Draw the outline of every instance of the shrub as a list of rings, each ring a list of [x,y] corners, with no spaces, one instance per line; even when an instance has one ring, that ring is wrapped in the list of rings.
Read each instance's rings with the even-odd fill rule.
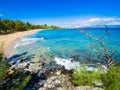
[[[8,69],[8,65],[4,57],[3,56],[3,48],[4,47],[0,46],[0,83],[1,83],[6,75],[7,69]]]
[[[26,76],[25,78],[20,85],[16,87],[12,87],[11,90],[24,90],[24,89],[27,85],[31,78],[31,75]]]
[[[107,90],[120,90],[120,67],[116,66],[113,66],[109,69],[108,69],[107,73],[105,73],[101,75],[101,79],[103,84],[104,89]]]
[[[94,82],[101,83],[103,88],[106,90],[120,90],[120,66],[112,66],[106,71],[104,73],[102,69],[98,69],[97,71],[88,71],[85,67],[81,66],[82,67],[78,67],[74,69],[73,78],[74,85],[79,86],[93,86],[93,84]]]
[[[95,81],[100,82],[100,76],[101,76],[99,71],[89,71],[84,67],[86,66],[80,66],[82,67],[77,67],[74,71],[73,75],[72,75],[73,77],[73,81],[75,86],[93,86],[93,82]]]
[[[0,50],[0,90],[23,90],[24,89],[31,78],[31,75],[26,76],[24,72],[22,71],[24,70],[17,70],[12,74],[8,75],[7,71],[8,69],[8,65],[4,57],[2,56],[4,55],[3,52],[3,48],[1,45]]]

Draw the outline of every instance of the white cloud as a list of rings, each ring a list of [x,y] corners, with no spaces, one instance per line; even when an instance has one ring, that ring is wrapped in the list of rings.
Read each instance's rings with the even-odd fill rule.
[[[55,25],[63,27],[77,28],[82,27],[86,27],[99,26],[104,25],[102,26],[107,25],[120,25],[120,18],[110,17],[104,18],[106,17],[65,17],[61,18],[36,18],[30,19],[32,18],[28,19],[27,19],[23,21],[28,21],[34,24],[42,24]]]
[[[108,25],[120,25],[120,18],[90,18],[86,19],[78,19],[70,23],[70,22],[65,26],[67,27],[71,27],[75,28],[82,27],[90,27],[95,26]]]

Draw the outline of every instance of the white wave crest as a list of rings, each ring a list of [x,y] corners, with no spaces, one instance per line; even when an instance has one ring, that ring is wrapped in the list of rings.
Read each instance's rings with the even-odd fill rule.
[[[68,70],[77,68],[81,68],[80,63],[76,61],[71,62],[71,59],[57,58],[56,56],[55,60],[57,64],[64,65],[66,70],[67,68]],[[85,68],[89,71],[97,71],[98,69],[94,67],[90,66],[85,66]],[[80,69],[76,69],[79,71],[80,71]]]
[[[55,60],[57,64],[64,65],[66,69],[68,69],[69,70],[74,68],[80,65],[79,62],[71,62],[71,59],[58,58],[56,56]]]
[[[29,45],[27,44],[35,43],[33,42],[27,42],[21,43],[22,42],[18,43],[15,45],[15,48],[22,46]]]
[[[43,36],[42,38],[21,38],[21,41],[16,44],[15,47],[15,48],[18,47],[27,45],[33,43],[37,41],[44,40]]]
[[[21,41],[33,41],[44,40],[43,36],[42,38],[22,38]]]

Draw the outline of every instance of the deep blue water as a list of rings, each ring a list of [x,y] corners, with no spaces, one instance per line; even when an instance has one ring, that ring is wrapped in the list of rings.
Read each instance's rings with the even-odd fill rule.
[[[45,55],[49,54],[53,56],[55,59],[55,57],[62,58],[66,58],[66,59],[71,57],[72,56],[78,56],[78,59],[82,58],[86,56],[87,58],[87,56],[94,57],[88,54],[92,54],[93,55],[97,53],[97,50],[91,48],[89,47],[94,44],[98,45],[93,47],[95,47],[99,46],[101,49],[102,51],[102,47],[95,41],[91,39],[82,33],[81,34],[80,30],[72,29],[66,29],[64,30],[46,30],[40,31],[36,33],[22,37],[21,41],[18,43],[17,44],[15,47],[14,55],[19,55],[25,53],[27,53],[23,56],[28,57],[32,59],[35,58],[35,59],[39,59],[41,55]],[[109,29],[109,33],[106,33],[106,30],[103,28],[99,29],[93,28],[89,29],[84,29],[84,31],[94,36],[95,37],[100,39],[105,45],[108,49],[109,50],[111,50],[117,43],[117,49],[116,53],[119,54],[120,52],[119,46],[120,46],[119,42],[120,40],[120,30],[119,28],[115,28]]]

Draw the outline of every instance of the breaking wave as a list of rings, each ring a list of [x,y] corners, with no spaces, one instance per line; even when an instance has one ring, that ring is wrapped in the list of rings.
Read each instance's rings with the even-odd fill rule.
[[[55,60],[57,64],[64,65],[66,69],[68,69],[69,70],[74,68],[80,65],[79,62],[73,61],[72,63],[71,59],[69,59],[59,58],[55,57]]]
[[[27,45],[35,42],[38,41],[44,40],[44,38],[42,37],[40,38],[21,38],[21,41],[16,44],[15,47],[15,48],[18,47]]]

